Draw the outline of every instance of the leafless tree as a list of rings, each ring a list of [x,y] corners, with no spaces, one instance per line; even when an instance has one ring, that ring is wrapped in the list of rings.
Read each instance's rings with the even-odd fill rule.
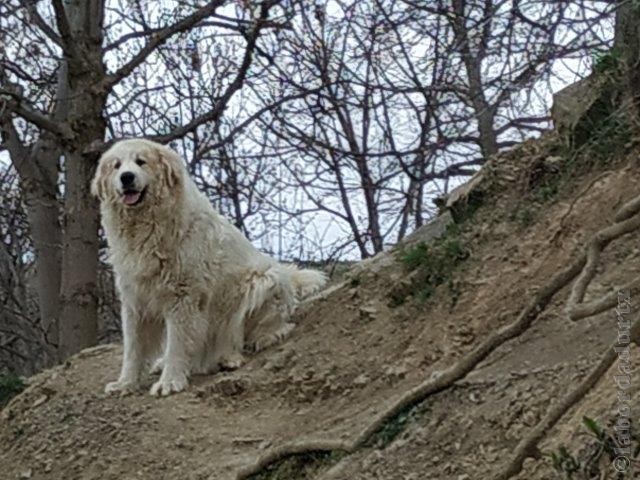
[[[0,59],[1,126],[3,143],[19,176],[37,259],[37,286],[42,326],[62,358],[97,342],[97,326],[98,216],[96,203],[90,196],[87,186],[109,133],[117,136],[134,133],[153,134],[160,141],[170,141],[196,132],[199,126],[219,119],[233,96],[241,87],[252,64],[252,57],[262,31],[277,24],[285,15],[277,0],[242,3],[231,16],[221,12],[227,2],[223,0],[204,2],[172,1],[154,6],[138,1],[72,0],[52,0],[51,5],[27,0],[10,0],[0,5],[0,32],[3,49]],[[172,107],[181,103],[183,87],[160,81],[153,85],[139,81],[149,69],[161,68],[163,73],[174,72],[175,55],[167,50],[181,47],[180,38],[198,30],[206,31],[212,37],[218,30],[235,36],[242,46],[219,74],[207,96],[192,100],[202,106],[194,118],[171,117]],[[149,101],[145,108],[138,108],[138,99],[153,91],[166,103]],[[162,134],[145,128],[154,120],[166,128]],[[215,69],[216,56],[210,56],[203,68]],[[64,192],[59,192],[59,174],[64,176]],[[138,129],[123,128],[137,122]]]
[[[303,0],[297,3],[297,14],[290,29],[280,32],[280,42],[268,51],[258,51],[259,58],[273,67],[268,70],[274,86],[264,103],[273,105],[278,98],[287,97],[291,100],[260,117],[263,127],[273,135],[265,141],[261,131],[250,139],[256,144],[268,145],[267,153],[279,156],[287,169],[292,189],[302,188],[307,196],[307,205],[287,215],[323,211],[345,225],[362,258],[373,255],[422,224],[431,213],[425,198],[448,188],[449,179],[470,174],[489,156],[549,127],[545,95],[551,92],[544,86],[554,78],[559,62],[588,57],[592,49],[607,47],[612,36],[602,24],[610,21],[613,9],[599,2],[513,2],[494,0],[421,2],[384,0],[335,2]],[[263,90],[255,97],[266,98]]]
[[[584,73],[592,50],[611,46],[615,4],[595,1],[439,0],[431,2],[380,0],[165,0],[156,3],[139,0],[5,0],[0,7],[0,135],[11,162],[13,201],[6,201],[0,214],[2,225],[11,225],[13,212],[21,212],[21,230],[11,230],[8,255],[3,256],[4,299],[13,297],[13,285],[31,285],[37,304],[37,322],[29,308],[28,320],[6,316],[5,322],[23,322],[47,349],[50,363],[110,335],[118,326],[109,320],[99,333],[97,318],[112,308],[115,301],[99,266],[104,243],[98,235],[98,213],[87,187],[99,156],[113,139],[140,135],[170,144],[182,153],[193,176],[212,202],[260,247],[287,259],[368,258],[427,222],[434,210],[428,200],[475,171],[489,156],[548,127],[547,108],[554,81],[568,80],[572,67]]]
[[[0,168],[0,208],[3,213],[0,217],[0,279],[0,375],[9,367],[20,372],[33,373],[43,365],[44,356],[39,353],[43,340],[43,333],[40,329],[34,314],[37,310],[33,297],[29,291],[29,283],[33,276],[33,249],[29,238],[27,221],[21,204],[17,182],[17,175],[13,169],[6,165]]]

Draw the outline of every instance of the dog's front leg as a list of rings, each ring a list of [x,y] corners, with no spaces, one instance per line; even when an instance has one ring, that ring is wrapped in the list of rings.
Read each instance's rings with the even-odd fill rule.
[[[139,312],[132,308],[123,301],[121,309],[121,316],[123,336],[123,357],[120,376],[117,381],[108,383],[105,388],[106,393],[120,392],[123,393],[131,392],[137,388],[144,363],[144,350],[143,340],[140,335],[141,319]]]
[[[160,395],[164,396],[174,392],[180,392],[188,386],[188,377],[194,357],[202,348],[207,336],[206,321],[202,314],[189,298],[184,298],[177,301],[174,307],[170,309],[166,316],[166,340],[162,372],[160,378],[151,388],[150,393],[156,396]]]

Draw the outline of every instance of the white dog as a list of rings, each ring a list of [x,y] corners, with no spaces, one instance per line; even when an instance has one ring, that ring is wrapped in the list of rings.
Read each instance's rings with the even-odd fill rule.
[[[100,199],[102,222],[110,248],[110,261],[114,270],[121,303],[124,350],[121,374],[118,380],[107,385],[106,392],[127,391],[136,387],[145,368],[159,358],[157,365],[162,371],[159,379],[151,388],[152,395],[167,395],[187,388],[189,374],[213,372],[220,368],[238,368],[243,362],[242,352],[247,345],[258,351],[282,339],[294,327],[288,320],[299,299],[319,289],[325,282],[324,273],[282,265],[256,250],[237,228],[217,213],[189,176],[179,156],[169,148],[147,140],[133,139],[118,142],[103,155],[92,183],[92,193]]]

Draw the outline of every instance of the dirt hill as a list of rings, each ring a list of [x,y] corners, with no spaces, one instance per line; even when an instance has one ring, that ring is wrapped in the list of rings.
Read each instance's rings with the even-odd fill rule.
[[[312,479],[316,480],[379,479],[473,479],[634,478],[634,463],[622,478],[611,467],[613,423],[618,417],[617,362],[607,353],[619,330],[613,305],[586,319],[570,322],[565,309],[576,277],[585,266],[585,246],[597,231],[624,220],[619,209],[638,194],[640,179],[638,141],[632,137],[602,150],[585,149],[579,154],[553,133],[492,159],[466,190],[459,191],[445,203],[443,214],[394,250],[354,266],[344,278],[298,309],[295,333],[283,344],[256,355],[239,371],[195,378],[189,391],[158,400],[145,393],[119,398],[103,394],[104,383],[117,377],[122,348],[104,345],[81,353],[64,364],[30,378],[28,387],[0,413],[0,478],[5,479]],[[635,231],[613,240],[596,264],[586,263],[596,276],[588,285],[585,302],[598,299],[637,277],[640,259],[639,234]],[[632,374],[631,387],[625,390],[633,419],[640,408],[639,379]],[[640,302],[640,291],[631,290],[632,320]]]

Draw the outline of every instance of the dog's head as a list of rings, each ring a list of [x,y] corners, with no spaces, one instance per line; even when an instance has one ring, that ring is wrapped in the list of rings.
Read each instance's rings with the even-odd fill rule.
[[[140,139],[131,139],[118,142],[109,149],[100,159],[91,187],[91,192],[103,202],[119,205],[126,209],[142,208],[146,205],[171,198],[176,198],[182,189],[185,172],[184,167],[177,153],[169,148],[151,141]]]

